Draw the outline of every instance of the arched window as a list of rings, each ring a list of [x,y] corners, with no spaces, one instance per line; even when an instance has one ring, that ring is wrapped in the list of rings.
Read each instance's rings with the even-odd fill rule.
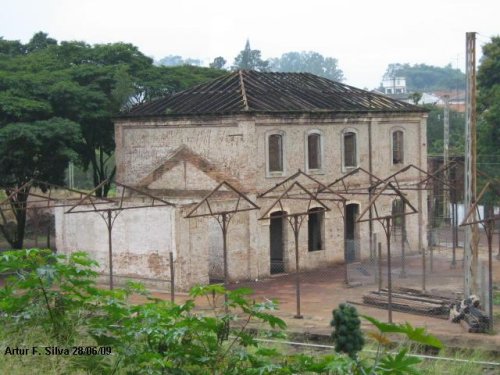
[[[313,208],[308,211],[308,250],[311,251],[324,250],[323,226],[324,227],[324,208]]]
[[[353,168],[357,167],[357,140],[356,133],[352,131],[347,131],[343,133],[343,164],[344,168]]]
[[[283,163],[283,134],[270,134],[268,137],[268,168],[269,172],[284,172]]]
[[[394,165],[399,164],[403,164],[404,162],[404,135],[403,131],[399,130],[397,130],[392,132],[392,162]]]
[[[321,143],[322,141],[320,133],[315,132],[307,134],[307,170],[318,170],[322,168],[322,147]]]

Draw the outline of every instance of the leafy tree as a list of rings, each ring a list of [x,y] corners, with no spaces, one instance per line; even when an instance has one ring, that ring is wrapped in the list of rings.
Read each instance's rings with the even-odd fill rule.
[[[499,148],[500,142],[500,36],[496,36],[491,39],[491,41],[483,46],[483,55],[481,59],[477,77],[479,94],[478,97],[478,158],[481,163],[481,168],[491,176],[500,177],[500,152]]]
[[[251,49],[249,40],[247,40],[244,48],[238,55],[235,59],[233,65],[232,70],[237,70],[241,69],[246,70],[255,70],[263,72],[268,70],[269,62],[261,59],[261,50],[253,50]]]
[[[76,143],[67,143],[68,148],[73,148],[78,156],[74,161],[79,161],[84,168],[92,171],[93,186],[97,186],[106,180],[111,181],[116,173],[112,156],[115,148],[114,137],[113,117],[132,105],[157,98],[218,76],[224,72],[219,70],[187,66],[167,68],[154,66],[152,61],[131,44],[119,43],[100,45],[92,45],[76,41],[59,43],[40,31],[27,44],[0,39],[0,130],[12,137],[17,123],[27,145],[37,139],[47,141],[47,148],[43,150],[35,149],[42,154],[51,152],[60,157],[59,148],[50,149],[54,137],[62,136],[61,140],[68,141],[60,128],[56,129],[46,124],[71,124],[67,132],[73,132],[75,122],[79,127],[79,136]],[[33,168],[26,158],[19,158],[20,162],[27,163],[24,169],[19,165],[3,165],[0,185],[10,188],[19,187],[33,176],[54,183],[59,183],[66,165],[60,161]],[[11,235],[11,244],[17,248],[22,244],[24,216],[17,216],[16,232]],[[0,160],[11,160],[8,149],[4,146],[0,151]],[[96,194],[106,196],[110,188],[109,181]],[[20,145],[19,150],[29,150],[27,146]],[[29,176],[28,172],[36,173]]]
[[[5,40],[0,35],[0,57],[5,55],[10,56],[20,55],[26,52],[26,49],[24,45],[19,41],[13,41]]]
[[[50,46],[52,46],[57,45],[57,41],[53,38],[49,38],[47,33],[42,32],[38,32],[32,37],[26,46],[27,52],[33,52],[35,51],[44,49]]]
[[[152,60],[141,54],[134,46],[121,43],[91,46],[81,42],[64,42],[59,45],[55,44],[42,33],[38,33],[26,46],[28,54],[8,57],[0,65],[0,85],[3,99],[0,106],[0,127],[10,123],[45,120],[55,116],[73,121],[80,125],[82,137],[77,149],[82,164],[86,167],[92,166],[94,186],[114,176],[114,169],[106,164],[106,159],[113,152],[114,148],[112,116],[117,114],[133,91],[133,81],[144,70],[152,67]],[[98,193],[106,195],[109,184]]]
[[[279,58],[270,59],[270,70],[278,72],[307,72],[336,81],[342,82],[344,78],[342,70],[338,66],[338,60],[330,57],[325,57],[318,53],[313,51],[304,51],[300,52],[288,52],[284,54]]]
[[[218,69],[223,69],[227,62],[222,56],[219,56],[215,58],[212,63],[209,64],[210,69],[211,68]]]
[[[458,69],[453,69],[450,63],[444,67],[439,67],[423,64],[416,64],[412,65],[395,63],[388,66],[384,75],[384,79],[399,77],[405,77],[408,91],[413,91],[422,92],[438,90],[450,90],[465,89],[465,74]]]
[[[428,153],[431,155],[443,155],[444,137],[444,109],[435,105],[425,105],[424,107],[429,110],[427,122],[427,143]],[[449,137],[450,142],[449,147],[449,155],[454,156],[463,155],[465,147],[464,132],[465,114],[451,110],[449,112],[449,122],[450,126]]]
[[[204,63],[200,60],[199,59],[185,58],[181,57],[183,56],[175,55],[169,55],[157,61],[159,62],[157,63],[162,66],[170,66],[168,67],[176,66],[189,65],[196,66],[200,66]]]
[[[411,99],[415,105],[419,105],[418,104],[421,99],[423,95],[422,93],[418,92],[414,92],[410,94],[409,95],[409,99]]]
[[[141,81],[135,84],[133,94],[129,97],[127,102],[123,108],[129,108],[134,105],[154,100],[177,92],[218,77],[228,72],[217,69],[187,65],[169,67],[165,66],[157,67],[144,71],[141,76]]]
[[[64,181],[64,171],[68,162],[74,155],[74,149],[79,142],[81,135],[79,125],[67,119],[55,118],[49,120],[27,123],[12,123],[0,129],[0,181],[0,185],[7,187],[5,191],[8,197],[12,191],[9,187],[21,187],[34,178],[62,185]],[[16,220],[15,225],[10,225],[3,211],[0,226],[0,230],[6,239],[13,248],[19,249],[23,247],[24,233],[26,218],[26,209],[30,186],[23,188],[16,194],[9,198],[12,212]]]

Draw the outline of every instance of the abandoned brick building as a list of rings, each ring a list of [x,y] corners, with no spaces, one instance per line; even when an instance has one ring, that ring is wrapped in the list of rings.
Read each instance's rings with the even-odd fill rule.
[[[379,177],[385,177],[410,164],[426,169],[426,112],[421,108],[307,73],[266,73],[251,71],[238,71],[159,100],[137,106],[115,121],[117,180],[173,202],[176,206],[125,213],[118,218],[114,234],[115,270],[117,275],[163,277],[168,274],[168,251],[175,253],[177,285],[183,288],[221,278],[222,268],[221,232],[215,220],[207,218],[185,220],[187,210],[224,179],[247,195],[261,210],[243,212],[234,217],[228,235],[228,267],[230,280],[261,279],[275,272],[286,272],[295,267],[294,245],[289,226],[280,217],[258,220],[271,201],[256,197],[300,169],[327,184],[360,166]],[[340,210],[320,212],[313,208],[298,238],[302,269],[312,269],[368,256],[368,223],[356,223],[356,217],[368,204],[368,195],[348,195],[345,231]],[[105,229],[96,217],[58,214],[58,249],[65,251],[80,249],[93,252],[105,267],[107,251]],[[423,207],[418,215],[407,216],[406,223],[409,251],[416,251],[424,243],[422,227],[426,226],[426,213]],[[349,181],[352,186],[369,184],[367,175],[359,174]],[[411,202],[425,201],[424,192],[410,191],[406,195]],[[88,227],[92,234],[81,235],[76,228]],[[382,237],[382,229],[375,222],[373,231]],[[385,207],[390,209],[393,198],[385,197]],[[357,243],[354,248],[344,248],[348,240]],[[293,212],[293,203],[288,203],[287,212]]]

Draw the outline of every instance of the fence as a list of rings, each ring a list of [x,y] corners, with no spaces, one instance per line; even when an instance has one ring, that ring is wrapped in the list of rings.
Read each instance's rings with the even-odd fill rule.
[[[24,229],[24,235],[23,248],[48,248],[56,251],[55,234],[55,222],[53,210],[49,208],[33,208],[26,211],[26,223]],[[17,229],[15,219],[11,211],[5,211],[4,214],[5,221],[4,228],[10,238],[15,238]],[[8,250],[12,248],[12,246],[7,240],[5,235],[1,232],[0,237],[0,251]]]
[[[448,321],[450,305],[464,298],[464,271],[462,229],[458,233],[459,240],[453,256],[453,228],[448,224],[444,224],[437,228],[431,228],[428,238],[435,239],[425,250],[410,247],[409,243],[402,240],[402,234],[400,229],[393,230],[391,237],[391,257],[387,258],[387,247],[384,239],[379,238],[372,255],[352,260],[346,264],[335,264],[308,271],[302,271],[297,275],[292,269],[287,273],[278,273],[261,280],[230,284],[230,288],[248,287],[254,290],[255,297],[280,301],[280,315],[286,318],[303,317],[307,322],[293,324],[308,331],[325,331],[331,318],[331,311],[341,303],[349,302],[357,306],[361,312],[385,321],[390,320],[401,323],[408,321],[418,326],[424,324],[432,330],[460,333],[462,329]],[[486,247],[480,246],[478,277],[482,311],[488,311],[488,269]],[[353,241],[346,243],[346,248],[351,247],[355,254],[361,253],[355,248],[371,246],[366,242]],[[391,287],[391,301],[389,301],[388,291]]]

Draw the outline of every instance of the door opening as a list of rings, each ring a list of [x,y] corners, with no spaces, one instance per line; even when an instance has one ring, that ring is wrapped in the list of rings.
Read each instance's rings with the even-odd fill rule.
[[[270,216],[270,273],[273,274],[281,273],[285,272],[284,265],[284,252],[286,235],[285,228],[286,220],[283,216],[287,213],[279,210],[278,212],[273,212]]]
[[[359,258],[358,243],[359,234],[358,230],[360,224],[356,222],[359,214],[359,204],[348,204],[346,207],[345,218],[346,216],[345,225],[346,225],[345,232],[345,259],[346,263],[350,263],[355,261]]]

